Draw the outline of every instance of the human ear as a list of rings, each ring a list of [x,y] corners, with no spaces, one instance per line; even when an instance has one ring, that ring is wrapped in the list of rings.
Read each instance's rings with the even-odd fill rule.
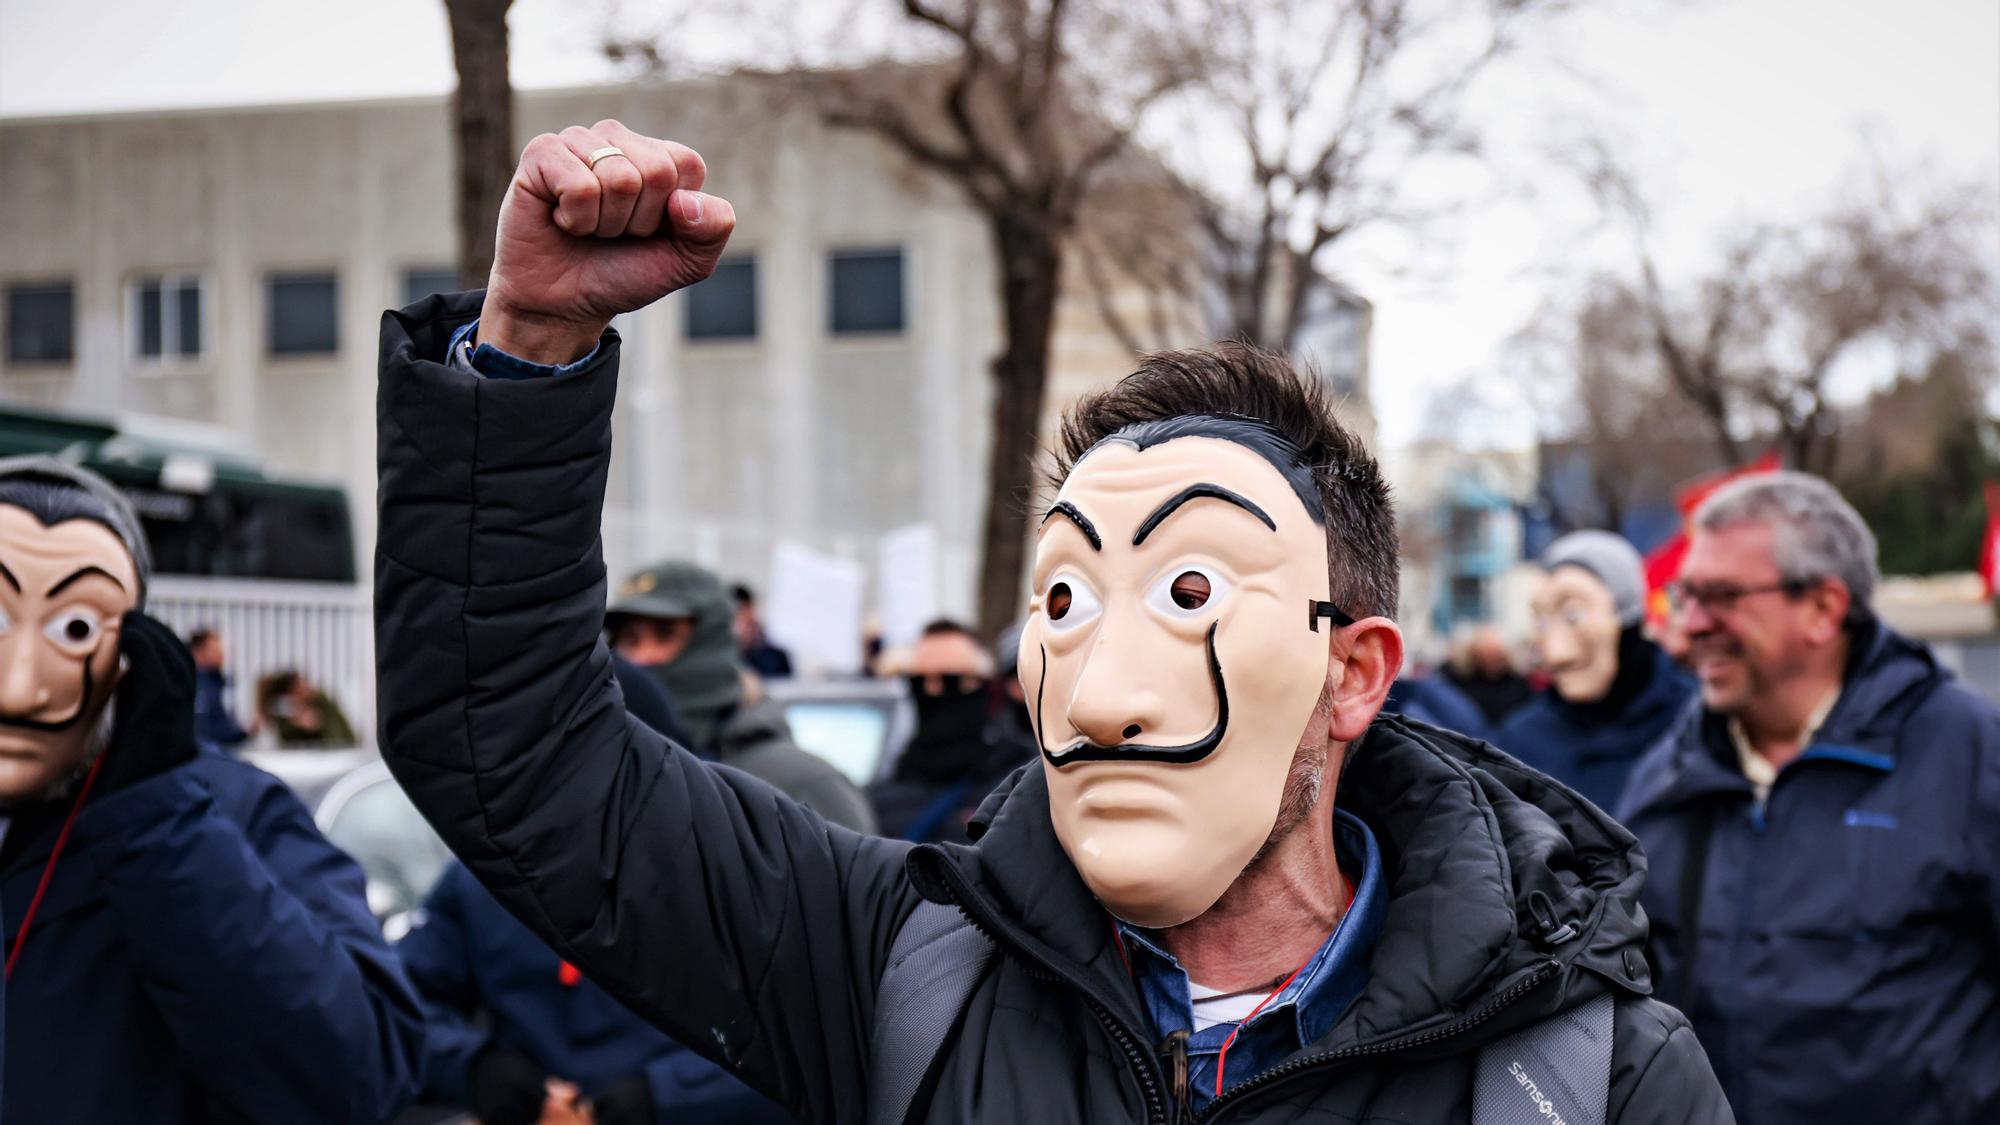
[[[1370,617],[1332,633],[1329,680],[1334,681],[1334,707],[1329,733],[1334,740],[1345,742],[1361,737],[1380,710],[1403,664],[1403,639],[1396,624],[1384,617]]]
[[[1844,582],[1837,579],[1829,579],[1812,585],[1804,596],[1814,612],[1814,639],[1823,643],[1832,639],[1844,626],[1852,600],[1851,594]]]

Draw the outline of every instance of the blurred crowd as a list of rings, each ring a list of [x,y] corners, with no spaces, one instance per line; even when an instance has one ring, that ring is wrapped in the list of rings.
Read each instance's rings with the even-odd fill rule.
[[[1641,899],[1652,929],[1645,970],[1655,994],[1685,1009],[1742,1120],[1805,1122],[1833,1067],[1843,1090],[1878,1091],[1884,1107],[1917,1082],[1943,1089],[1947,1104],[1986,1104],[2000,1068],[1978,1026],[2000,962],[2000,765],[1987,760],[2000,712],[1959,685],[1924,645],[1896,634],[1871,611],[1877,551],[1871,530],[1830,485],[1801,473],[1748,477],[1717,492],[1695,513],[1681,574],[1662,590],[1649,590],[1640,553],[1612,533],[1581,530],[1556,540],[1539,559],[1528,637],[1508,638],[1490,623],[1463,626],[1436,667],[1408,669],[1387,706],[1409,720],[1473,734],[1553,778],[1644,845],[1651,871]],[[359,1010],[386,1021],[376,1090],[384,1100],[463,1108],[485,1124],[787,1121],[781,1108],[611,999],[516,920],[455,860],[442,871],[393,949],[352,927],[364,915],[359,874],[297,812],[261,826],[246,812],[234,848],[267,858],[305,848],[296,864],[272,866],[274,916],[301,918],[301,952],[260,956],[323,962],[329,926],[371,985],[312,993],[294,1018],[354,1030]],[[909,736],[864,787],[797,743],[766,686],[791,674],[790,657],[765,634],[753,593],[691,563],[669,560],[630,576],[614,590],[603,627],[629,713],[710,761],[759,777],[844,828],[916,841],[960,841],[977,805],[1012,771],[1037,761],[1037,739],[1016,673],[1016,630],[988,645],[965,623],[938,619],[908,648],[876,652],[872,674],[901,682],[912,720]],[[297,670],[261,675],[247,724],[231,713],[224,637],[208,628],[188,636],[197,763],[265,736],[283,747],[351,746],[355,734],[337,703]],[[55,864],[47,849],[20,846],[54,821],[16,802],[0,859],[10,886]],[[11,978],[9,1010],[28,1010],[32,992],[60,993],[57,977]],[[1962,1072],[1910,1075],[1908,1059],[1964,1051]],[[58,905],[45,946],[81,940]],[[1867,924],[1833,929],[1861,895]],[[215,925],[262,925],[219,908]]]

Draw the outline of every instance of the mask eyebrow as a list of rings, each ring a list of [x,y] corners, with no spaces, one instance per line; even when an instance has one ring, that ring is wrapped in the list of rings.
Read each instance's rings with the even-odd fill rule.
[[[1041,522],[1045,525],[1051,518],[1060,515],[1068,519],[1078,527],[1086,537],[1094,551],[1102,551],[1102,539],[1092,522],[1070,501],[1058,501],[1045,514]]]
[[[52,586],[43,596],[49,599],[85,577],[93,575],[102,576],[117,585],[121,590],[125,589],[124,583],[105,569],[93,565],[89,565],[79,569]]]
[[[22,588],[17,578],[4,563],[0,563],[0,578],[4,578],[8,585],[17,593],[22,592]]]
[[[1272,531],[1276,532],[1275,521],[1255,503],[1235,492],[1217,484],[1204,482],[1192,485],[1166,500],[1147,517],[1138,530],[1133,540],[1133,546],[1137,547],[1169,516],[1190,501],[1201,498],[1218,499],[1239,507],[1256,517]]]

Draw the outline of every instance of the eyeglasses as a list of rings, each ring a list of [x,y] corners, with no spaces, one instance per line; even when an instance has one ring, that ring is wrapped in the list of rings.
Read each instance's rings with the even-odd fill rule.
[[[1747,587],[1729,583],[1694,583],[1679,581],[1668,584],[1666,588],[1670,611],[1678,616],[1697,604],[1711,614],[1726,614],[1733,611],[1740,600],[1750,596],[1781,592],[1791,597],[1797,597],[1814,584],[1811,580],[1786,579],[1769,585]]]

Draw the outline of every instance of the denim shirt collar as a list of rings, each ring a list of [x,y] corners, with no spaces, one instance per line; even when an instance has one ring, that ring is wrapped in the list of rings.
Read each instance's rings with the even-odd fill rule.
[[[1364,986],[1388,898],[1376,839],[1361,820],[1343,811],[1335,810],[1336,857],[1344,874],[1355,884],[1354,901],[1333,932],[1280,993],[1245,1023],[1229,1052],[1228,1078],[1232,1087],[1326,1035]],[[1117,927],[1129,952],[1133,974],[1157,1034],[1163,1039],[1174,1031],[1187,1031],[1193,1088],[1201,1104],[1213,1097],[1215,1057],[1237,1025],[1221,1024],[1193,1033],[1193,1011],[1187,972],[1144,930],[1121,922]]]

